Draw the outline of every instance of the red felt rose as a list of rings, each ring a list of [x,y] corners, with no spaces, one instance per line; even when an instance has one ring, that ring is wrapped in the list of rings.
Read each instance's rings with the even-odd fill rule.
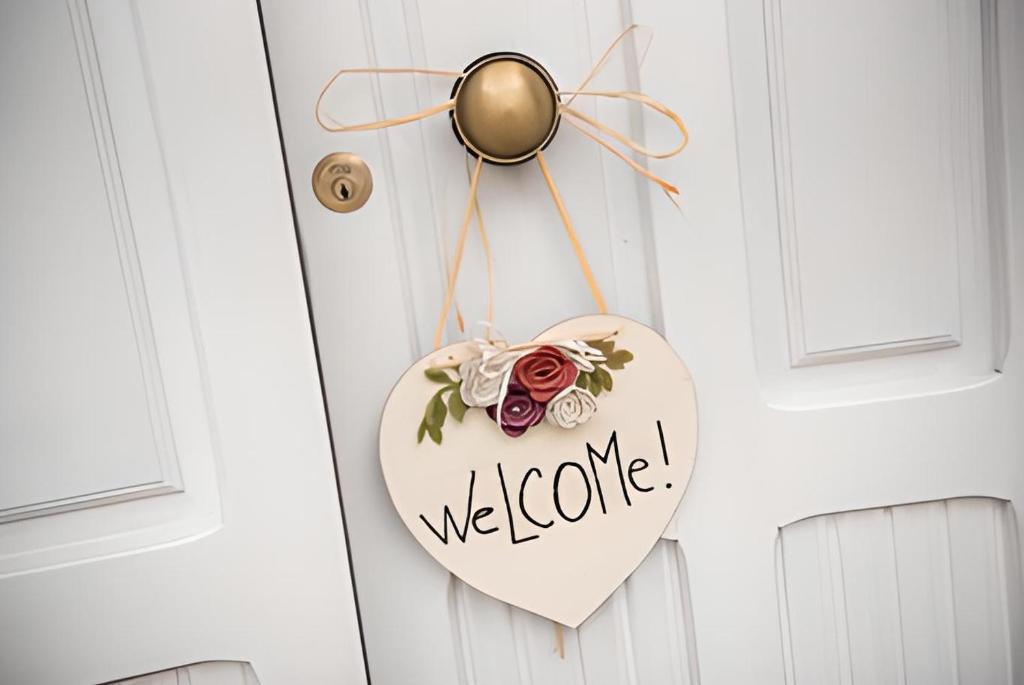
[[[531,398],[537,402],[544,403],[575,382],[579,371],[575,364],[554,346],[542,346],[518,360],[513,369],[513,379],[525,387]]]

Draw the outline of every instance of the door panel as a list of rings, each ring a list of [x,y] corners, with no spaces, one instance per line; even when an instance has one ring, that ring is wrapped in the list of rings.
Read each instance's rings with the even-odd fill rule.
[[[299,5],[266,0],[264,15],[346,508],[372,677],[382,682],[512,682],[647,682],[780,683],[793,674],[779,605],[777,543],[781,527],[818,514],[969,496],[1024,501],[1023,427],[1015,417],[1024,402],[1024,376],[1019,371],[1022,278],[1017,271],[1024,157],[1020,133],[1003,123],[1022,118],[1023,25],[1014,3],[918,2],[903,5],[744,0],[726,3],[479,3],[472,7],[434,0]],[[611,309],[662,328],[693,372],[702,410],[700,456],[677,520],[640,569],[577,631],[568,631],[566,660],[556,658],[550,624],[481,596],[454,580],[414,543],[391,508],[378,468],[376,422],[393,380],[429,347],[445,283],[445,261],[466,200],[467,162],[443,116],[377,132],[330,134],[317,129],[311,113],[319,88],[338,68],[366,66],[459,69],[481,54],[504,49],[526,52],[547,66],[561,85],[579,80],[609,40],[633,21],[656,28],[642,71],[627,63],[618,81],[665,101],[685,118],[693,139],[682,156],[653,165],[683,190],[682,217],[660,192],[571,130],[561,131],[546,154]],[[480,200],[496,259],[496,325],[510,340],[529,338],[548,324],[593,308],[535,164],[483,171]],[[328,98],[328,110],[347,121],[393,118],[446,100],[452,84],[444,79],[385,77],[353,80]],[[371,202],[354,214],[334,216],[316,202],[305,181],[321,157],[340,149],[366,158],[377,179]],[[484,256],[471,239],[459,281],[458,302],[468,325],[486,316]],[[657,145],[661,134],[641,112],[613,105],[598,116]],[[1019,655],[1022,633],[1011,619],[1008,651]],[[870,531],[861,535],[865,551],[880,544]],[[461,337],[452,323],[447,340]]]
[[[699,683],[684,558],[677,542],[663,539],[620,589],[577,630],[566,629],[566,658],[562,660],[554,648],[553,629],[550,621],[496,601],[453,578],[449,590],[461,682],[497,683],[566,682],[615,685],[623,682],[654,683],[662,681],[682,684]]]
[[[47,3],[33,10],[5,7],[5,47],[35,65],[38,73],[26,75],[21,60],[5,60],[1,82],[20,89],[29,106],[3,109],[7,137],[0,258],[4,301],[3,407],[0,440],[4,447],[4,478],[0,480],[0,520],[3,539],[0,572],[15,573],[141,549],[217,529],[221,522],[214,449],[203,398],[199,359],[194,344],[194,308],[189,302],[157,132],[147,90],[138,31],[128,3]],[[75,515],[51,516],[75,509]]]
[[[1019,538],[1013,508],[1008,502],[985,498],[965,498],[813,517],[782,527],[779,547],[780,599],[788,674],[794,682],[832,683],[853,682],[902,682],[917,684],[1012,682],[1009,668],[1019,644],[1011,627],[1022,616]]]
[[[987,203],[958,220],[958,261],[969,255],[974,270],[946,274],[961,283],[961,319],[988,311],[984,301],[964,296],[964,287],[993,293],[991,308],[1004,311],[955,347],[860,359],[837,359],[815,366],[799,366],[791,355],[786,307],[786,292],[780,247],[784,242],[778,166],[769,61],[774,3],[739,1],[726,4],[732,101],[723,103],[735,112],[736,167],[717,178],[738,183],[743,215],[703,205],[701,239],[715,244],[707,258],[715,270],[695,265],[690,277],[714,294],[720,313],[741,312],[717,329],[712,350],[700,328],[702,309],[664,298],[668,332],[694,342],[693,361],[702,404],[702,441],[697,470],[680,510],[680,541],[686,551],[702,678],[710,682],[782,681],[785,673],[778,657],[783,643],[770,598],[775,570],[766,563],[765,549],[782,525],[817,514],[981,494],[1013,502],[1018,516],[1024,485],[1020,451],[1024,436],[1016,415],[1024,404],[1024,378],[1019,374],[1022,277],[1012,268],[1021,258],[1019,221],[1000,225],[993,217],[1020,215],[1022,147],[1018,132],[1007,126],[990,133],[1004,142],[994,147],[987,136],[954,171],[963,175],[985,167]],[[985,28],[992,15],[967,2],[950,4],[948,56],[965,54],[955,41],[972,47],[971,62],[984,70],[970,85],[997,88],[998,98],[983,93],[984,124],[973,123],[974,142],[987,126],[1021,115],[1022,23],[1015,3],[999,3],[996,31]],[[918,27],[912,19],[888,16],[897,6],[867,4],[845,21],[850,32],[889,32],[902,25],[903,39],[887,43],[887,50],[900,45],[907,55],[888,59],[913,61]],[[841,3],[783,3],[782,8],[810,27],[828,27],[851,6]],[[877,70],[870,84],[863,84],[865,124],[890,117],[897,128],[902,115],[874,95],[874,80],[889,78]],[[929,248],[906,252],[905,276],[911,280],[930,271]],[[946,3],[898,5],[916,11],[924,28],[930,15],[945,16]],[[824,180],[860,158],[841,154],[819,168]],[[915,213],[893,230],[895,244],[921,230]],[[1010,653],[1019,659],[1022,636],[1018,622],[1010,621]],[[665,241],[658,225],[659,255],[689,248],[682,240]],[[867,274],[873,267],[862,253],[848,251],[845,258]],[[749,274],[744,293],[726,274],[744,269]],[[960,112],[978,108],[979,99],[954,96]],[[952,367],[942,361],[964,351],[973,361]],[[732,658],[737,642],[750,647],[743,662]],[[873,194],[860,199],[874,211],[883,206]],[[963,240],[969,235],[990,249],[970,248]],[[662,11],[664,25],[681,17]],[[906,159],[893,153],[890,164],[904,164]],[[976,36],[996,35],[994,46]],[[921,158],[919,174],[931,172]],[[988,174],[990,163],[1004,174]],[[1010,266],[1000,275],[999,262]]]
[[[0,90],[7,95],[0,116],[3,157],[0,169],[0,509],[0,683],[97,683],[209,659],[251,660],[265,683],[364,677],[342,526],[256,9],[251,3],[167,3],[144,0],[48,0],[36,3],[0,2]],[[231,98],[220,97],[230,80]]]
[[[991,326],[987,326],[987,273],[974,274],[975,251],[980,265],[988,265],[985,202],[982,54],[990,35],[982,36],[979,4],[921,2],[836,5],[818,16],[812,3],[783,0],[766,3],[769,87],[786,301],[793,366],[959,345],[964,337],[991,346]],[[981,316],[980,326],[963,325],[963,314]],[[973,294],[972,284],[984,285],[982,293]]]
[[[1006,354],[1006,224],[999,209],[1005,202],[1000,85],[986,56],[996,50],[994,3],[867,3],[815,12],[816,3],[783,0],[765,3],[763,22],[750,20],[761,4],[749,3],[733,25],[765,36],[736,47],[738,118],[743,176],[759,189],[744,188],[749,253],[755,340],[761,379],[768,401],[786,407],[814,406],[822,401],[853,402],[965,387],[990,380]],[[776,189],[761,188],[760,178],[776,178]],[[745,66],[762,63],[769,76]],[[810,371],[799,367],[826,364]]]

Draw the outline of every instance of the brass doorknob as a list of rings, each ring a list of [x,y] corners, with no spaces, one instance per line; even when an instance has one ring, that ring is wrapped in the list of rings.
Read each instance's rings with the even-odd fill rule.
[[[366,163],[359,156],[346,152],[336,152],[327,155],[320,160],[314,169],[312,177],[313,192],[322,205],[335,212],[345,213],[354,211],[362,207],[370,197],[373,187],[372,175]]]
[[[550,142],[557,130],[560,118],[557,87],[548,72],[536,61],[522,54],[505,52],[489,54],[472,63],[453,88],[454,108],[450,113],[457,138],[476,156],[494,164],[504,165],[521,163],[531,159]]]

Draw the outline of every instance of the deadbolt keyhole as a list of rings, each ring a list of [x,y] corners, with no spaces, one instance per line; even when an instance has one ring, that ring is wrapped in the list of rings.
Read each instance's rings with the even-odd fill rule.
[[[313,172],[313,190],[318,200],[327,208],[339,212],[349,212],[358,209],[364,205],[372,191],[373,183],[369,169],[360,158],[350,153],[331,153],[320,160]]]
[[[335,197],[342,202],[347,202],[353,199],[357,193],[357,187],[351,178],[343,176],[334,180],[332,186]]]

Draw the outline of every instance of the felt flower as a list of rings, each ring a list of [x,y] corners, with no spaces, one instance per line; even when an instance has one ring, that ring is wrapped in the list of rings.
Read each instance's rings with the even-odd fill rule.
[[[589,421],[597,410],[596,398],[589,391],[579,387],[573,386],[566,389],[556,396],[547,404],[545,414],[548,422],[561,428],[570,429]]]
[[[481,351],[481,364],[479,369],[482,374],[490,378],[503,378],[509,371],[518,359],[527,353],[523,350],[508,350],[494,345],[484,344],[479,346]]]
[[[493,376],[484,374],[481,369],[484,364],[483,358],[478,357],[462,363],[458,370],[461,379],[460,394],[464,404],[469,407],[486,407],[497,403],[503,380],[503,374]],[[508,363],[509,368],[514,360]]]
[[[510,382],[503,400],[500,405],[494,404],[486,408],[487,414],[494,420],[499,423],[504,432],[511,437],[518,437],[540,422],[545,417],[545,405],[534,400],[524,386],[515,382]]]
[[[581,371],[589,373],[595,371],[595,362],[602,362],[606,360],[605,355],[599,350],[580,340],[567,340],[552,344],[563,352],[577,367]]]
[[[461,424],[469,409],[483,408],[507,436],[518,437],[546,418],[549,423],[567,430],[589,421],[597,410],[596,398],[615,387],[612,372],[620,371],[635,358],[627,349],[617,349],[613,333],[590,340],[569,339],[542,344],[532,343],[510,346],[506,343],[476,340],[469,359],[460,363],[457,369],[447,365],[434,366],[424,369],[425,378],[439,386],[428,400],[416,434],[418,444],[428,437],[439,446],[443,440],[442,430],[448,417]]]
[[[524,356],[515,363],[512,372],[513,379],[527,390],[531,398],[537,402],[545,403],[560,392],[573,385],[577,378],[579,371],[575,363],[556,347],[545,345]]]

